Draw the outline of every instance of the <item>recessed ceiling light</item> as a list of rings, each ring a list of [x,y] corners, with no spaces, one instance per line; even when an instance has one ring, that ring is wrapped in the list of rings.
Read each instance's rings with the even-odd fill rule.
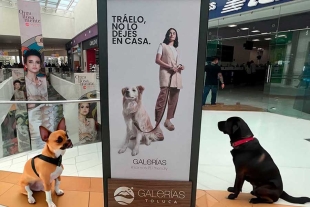
[[[246,28],[241,28],[241,30],[248,30],[250,28],[248,28],[244,27]]]
[[[258,30],[254,30],[250,32],[257,33],[261,31]]]
[[[261,35],[270,34],[266,32],[265,32],[260,34],[263,34]]]
[[[254,39],[251,41],[261,41],[258,39]]]
[[[228,27],[237,27],[237,25],[231,24],[233,25],[228,25]]]
[[[266,40],[272,40],[272,38],[263,38]]]

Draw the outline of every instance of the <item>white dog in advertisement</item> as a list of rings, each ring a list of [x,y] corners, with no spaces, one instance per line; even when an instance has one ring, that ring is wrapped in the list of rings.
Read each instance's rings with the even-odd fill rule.
[[[135,143],[132,152],[132,156],[138,155],[139,151],[139,145],[143,140],[146,145],[150,145],[152,141],[157,141],[158,139],[156,135],[152,132],[153,128],[148,114],[144,108],[142,102],[142,94],[144,90],[144,86],[135,86],[133,87],[126,87],[122,89],[123,101],[123,114],[126,125],[126,139],[123,147],[119,150],[119,154],[124,153],[128,147],[131,140],[135,139]]]

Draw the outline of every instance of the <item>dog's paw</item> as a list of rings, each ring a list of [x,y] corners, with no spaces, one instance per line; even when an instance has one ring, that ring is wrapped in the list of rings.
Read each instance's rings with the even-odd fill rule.
[[[48,207],[56,207],[56,206],[53,202],[49,202],[48,205]]]
[[[55,192],[57,196],[61,196],[64,195],[64,191],[60,189],[57,191],[55,191]]]
[[[133,149],[132,154],[132,156],[136,156],[139,152],[139,150],[137,149]]]
[[[35,197],[30,196],[32,197],[28,197],[28,203],[31,204],[35,204],[36,202],[34,198]]]
[[[237,195],[232,193],[232,195],[231,193],[228,197],[228,199],[232,200],[238,197],[237,196]]]
[[[123,148],[125,147],[121,148],[118,152],[120,154],[124,153],[125,152],[127,148]]]
[[[227,191],[232,193],[233,191],[234,193],[234,187],[229,187],[227,190]]]
[[[145,143],[146,143],[147,147],[148,146],[150,145],[152,141],[149,139],[147,139]]]

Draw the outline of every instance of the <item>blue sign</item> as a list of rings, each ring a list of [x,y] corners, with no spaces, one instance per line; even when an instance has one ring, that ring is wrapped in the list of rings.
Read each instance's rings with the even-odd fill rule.
[[[269,6],[277,5],[283,3],[289,2],[295,0],[210,0],[209,9],[209,19],[213,19],[226,16],[254,10]]]

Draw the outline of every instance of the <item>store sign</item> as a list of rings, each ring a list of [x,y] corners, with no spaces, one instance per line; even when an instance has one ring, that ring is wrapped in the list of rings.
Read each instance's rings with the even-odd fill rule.
[[[209,7],[209,18],[211,19],[223,17],[229,15],[231,15],[253,10],[258,9],[269,6],[272,6],[288,2],[295,1],[293,0],[210,0]]]
[[[108,0],[108,10],[107,14],[108,24],[107,30],[108,36],[109,113],[110,133],[111,178],[162,180],[188,181],[190,168],[194,101],[195,97],[195,87],[197,64],[197,57],[201,0],[175,0],[159,1],[147,0],[143,1],[137,0]],[[162,54],[162,60],[176,69],[175,74],[171,69],[163,68],[154,61],[158,53]],[[171,19],[171,8],[175,8],[178,4],[178,12],[174,12]],[[166,111],[171,122],[166,121]],[[167,100],[168,85],[171,89]],[[153,131],[156,125],[156,121],[161,124]],[[169,98],[169,107],[165,107],[168,100]],[[171,83],[168,82],[172,73]],[[169,46],[170,41],[173,46]],[[178,58],[181,53],[182,58]],[[174,37],[169,38],[170,34]]]
[[[98,37],[93,37],[95,38],[92,38],[83,42],[82,44],[83,46],[83,50],[85,50],[93,48],[97,48],[98,46]]]
[[[109,207],[119,207],[125,205],[136,207],[148,206],[153,207],[167,206],[186,207],[190,207],[191,195],[191,189],[192,187],[191,182],[160,181],[132,180],[112,179],[108,182],[109,188],[109,199]]]

